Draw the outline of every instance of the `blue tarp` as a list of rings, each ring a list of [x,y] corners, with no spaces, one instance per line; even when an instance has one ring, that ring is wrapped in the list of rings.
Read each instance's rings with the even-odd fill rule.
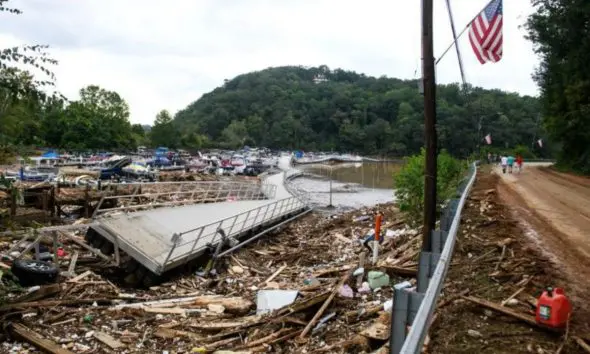
[[[56,151],[47,151],[40,157],[45,158],[52,158],[56,159],[60,157],[59,156]]]
[[[304,155],[303,151],[297,150],[299,151],[295,151],[295,157],[299,159],[303,157]]]
[[[168,152],[168,148],[164,147],[159,147],[155,150],[155,154],[158,156],[159,155],[163,155],[167,153]]]

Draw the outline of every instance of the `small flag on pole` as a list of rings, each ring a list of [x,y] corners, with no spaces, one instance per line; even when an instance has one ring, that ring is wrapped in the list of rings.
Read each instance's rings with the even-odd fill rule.
[[[540,138],[537,142],[540,148],[544,147],[543,146],[542,138],[541,140]]]
[[[492,142],[491,135],[489,134],[485,136],[485,140],[488,145],[490,145]]]
[[[503,45],[503,37],[502,33],[503,21],[503,9],[502,0],[492,0],[486,7],[470,24],[469,37],[472,48],[479,62],[484,65],[487,61],[495,62],[500,61],[502,57]]]

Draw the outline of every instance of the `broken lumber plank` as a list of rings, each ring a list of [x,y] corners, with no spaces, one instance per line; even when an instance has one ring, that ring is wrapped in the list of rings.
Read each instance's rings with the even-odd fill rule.
[[[293,331],[292,329],[288,328],[283,328],[279,330],[266,336],[245,344],[234,349],[239,350],[251,348],[260,345],[265,344],[284,335],[287,332],[299,332],[299,330],[297,330]]]
[[[177,314],[186,317],[187,313],[187,310],[183,308],[176,307],[168,308],[160,308],[146,307],[142,309],[144,310],[144,311],[149,313],[164,314]]]
[[[79,256],[79,252],[77,251],[76,250],[70,261],[68,269],[68,275],[70,276],[74,276],[75,274],[75,267]]]
[[[283,270],[287,268],[287,265],[285,264],[282,266],[269,277],[262,283],[262,285],[266,285],[267,284],[271,281],[275,279]]]
[[[212,351],[222,347],[227,346],[227,345],[235,342],[241,340],[240,336],[236,337],[234,337],[226,339],[221,340],[216,342],[205,345],[205,349],[209,351]]]
[[[352,275],[353,271],[349,271],[333,289],[331,293],[322,306],[317,312],[307,325],[299,336],[300,338],[304,338],[309,332],[323,314],[330,304],[340,289]]]
[[[77,282],[88,276],[92,274],[93,273],[89,270],[67,281],[70,282]]]
[[[462,296],[462,298],[472,302],[479,305],[486,307],[490,309],[512,317],[528,324],[537,328],[544,329],[554,332],[559,332],[562,330],[547,327],[537,323],[534,316],[523,314],[489,301],[482,299],[477,298],[470,296]]]
[[[590,353],[590,345],[587,344],[582,338],[575,336],[573,337],[577,344],[588,353]]]
[[[320,278],[326,275],[333,273],[338,273],[343,271],[347,271],[353,268],[353,265],[348,264],[350,265],[345,265],[338,267],[334,267],[317,270],[317,271],[312,274],[316,278]]]
[[[349,311],[345,312],[343,316],[346,321],[349,322],[354,319],[355,320],[359,320],[376,314],[383,310],[383,305],[379,304],[381,305],[377,305],[367,308],[363,308],[362,311],[354,310]]]
[[[361,252],[359,260],[359,268],[363,268],[364,267],[367,254],[364,250],[363,252]],[[356,287],[357,289],[361,287],[362,285],[364,274],[359,274],[356,279]]]
[[[63,287],[59,284],[52,284],[48,285],[44,285],[40,286],[37,290],[30,293],[24,295],[16,299],[15,299],[13,303],[19,303],[26,302],[37,301],[55,294],[60,293]]]
[[[391,265],[380,265],[375,268],[380,268],[384,269],[386,273],[391,273],[395,275],[402,276],[408,276],[415,277],[417,274],[417,268],[406,267],[402,267]]]
[[[228,313],[237,314],[246,314],[255,304],[251,301],[240,297],[226,297],[215,295],[209,296],[200,296],[195,299],[192,303],[193,305],[202,306],[206,306],[212,304],[222,305]]]
[[[104,344],[115,350],[120,349],[125,347],[125,345],[121,342],[105,332],[98,331],[93,334],[95,338]]]
[[[330,292],[325,292],[320,294],[303,301],[287,306],[283,308],[278,311],[278,315],[282,315],[286,314],[290,315],[294,313],[302,311],[315,305],[326,300],[330,296]]]
[[[525,287],[522,287],[519,289],[511,295],[506,299],[502,301],[500,306],[504,307],[509,301],[513,299],[517,296],[523,291],[525,290]]]
[[[26,341],[36,347],[44,351],[54,354],[75,354],[68,350],[63,348],[54,342],[48,339],[42,337],[42,336],[23,325],[18,323],[13,323],[9,325],[9,330],[12,335],[20,338]]]
[[[207,322],[190,324],[190,327],[199,329],[204,330],[215,331],[227,329],[244,328],[252,326],[258,324],[262,322],[262,317],[257,315],[240,318],[242,319],[239,321],[213,322]]]
[[[43,307],[66,306],[74,306],[88,304],[92,304],[95,302],[99,305],[104,305],[116,303],[116,299],[103,299],[79,299],[57,300],[45,300],[41,301],[25,302],[10,304],[5,305],[0,307],[0,312],[9,310],[25,308],[38,308]]]

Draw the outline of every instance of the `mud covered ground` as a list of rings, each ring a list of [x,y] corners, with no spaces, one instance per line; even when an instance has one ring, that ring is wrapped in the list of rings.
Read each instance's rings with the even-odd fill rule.
[[[588,302],[580,287],[570,285],[572,279],[577,279],[576,274],[566,272],[556,257],[545,249],[546,244],[539,242],[537,231],[527,222],[531,220],[523,211],[522,205],[513,202],[515,192],[508,189],[497,174],[491,173],[490,168],[484,168],[478,175],[476,183],[464,209],[453,260],[430,333],[429,352],[437,353],[586,353],[576,341],[589,336]],[[567,337],[562,333],[552,333],[469,301],[461,295],[484,299],[499,305],[504,302],[504,306],[518,313],[533,316],[537,298],[546,286],[563,287],[572,300],[574,308]],[[541,228],[538,232],[547,232],[547,227]],[[586,278],[575,282],[589,282]]]

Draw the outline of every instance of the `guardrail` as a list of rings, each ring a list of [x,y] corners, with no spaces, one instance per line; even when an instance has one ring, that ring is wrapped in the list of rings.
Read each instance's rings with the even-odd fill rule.
[[[133,186],[133,190],[128,194],[115,195],[102,197],[94,211],[93,217],[111,211],[124,211],[166,206],[224,201],[233,198],[237,200],[255,200],[272,199],[276,194],[277,185],[265,183],[260,184],[245,182],[182,182],[178,183],[172,182],[175,184],[140,184]],[[114,201],[109,204],[118,204],[114,207],[100,208],[106,203],[108,205],[108,201]],[[149,189],[153,189],[157,187],[158,192],[149,192]]]
[[[390,353],[394,354],[403,353],[421,353],[424,341],[429,329],[432,316],[436,306],[451,260],[458,230],[460,223],[463,206],[476,178],[477,162],[473,162],[470,166],[468,175],[460,184],[458,188],[459,199],[452,199],[445,208],[441,218],[440,229],[432,232],[432,252],[422,252],[420,255],[418,275],[418,285],[416,291],[405,288],[394,287],[394,303],[392,317],[390,344]],[[411,324],[411,328],[406,337],[406,327]]]
[[[306,208],[306,204],[296,197],[290,197],[278,200],[230,217],[193,229],[184,231],[174,234],[172,238],[174,245],[163,262],[161,272],[173,268],[180,263],[189,261],[191,256],[200,254],[203,250],[225,238],[237,238],[246,232],[264,224],[272,222],[285,217],[290,214]],[[192,237],[188,235],[197,236]]]

